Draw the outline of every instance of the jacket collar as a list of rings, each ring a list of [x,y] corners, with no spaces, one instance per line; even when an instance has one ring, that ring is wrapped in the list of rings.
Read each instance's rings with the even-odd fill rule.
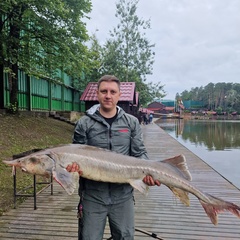
[[[95,104],[97,105],[94,105],[89,109],[86,111],[86,115],[88,115],[88,116],[96,119],[100,119],[99,118],[101,115],[99,113],[100,104]],[[123,115],[125,112],[121,107],[117,106],[118,116],[117,118]]]

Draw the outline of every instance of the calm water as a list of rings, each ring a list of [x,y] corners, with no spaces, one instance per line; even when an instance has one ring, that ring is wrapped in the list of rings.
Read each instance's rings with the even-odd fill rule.
[[[176,119],[166,119],[157,124],[183,145],[198,156],[236,186],[240,189],[240,121],[194,121],[196,120],[187,121]]]

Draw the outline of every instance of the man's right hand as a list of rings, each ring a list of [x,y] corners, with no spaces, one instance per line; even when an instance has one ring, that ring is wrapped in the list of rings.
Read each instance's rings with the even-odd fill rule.
[[[80,168],[78,164],[75,162],[73,164],[69,164],[66,168],[67,171],[70,172],[78,172],[80,176],[83,174],[83,173]]]

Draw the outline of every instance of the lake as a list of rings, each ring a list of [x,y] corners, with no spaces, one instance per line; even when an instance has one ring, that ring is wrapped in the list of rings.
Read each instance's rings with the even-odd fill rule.
[[[199,157],[236,186],[240,189],[240,121],[228,121],[210,120],[206,121],[200,120],[167,119],[166,119],[162,119],[157,124],[169,134],[179,142]]]

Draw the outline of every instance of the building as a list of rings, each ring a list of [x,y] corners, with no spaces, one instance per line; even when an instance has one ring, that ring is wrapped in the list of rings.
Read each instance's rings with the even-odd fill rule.
[[[167,106],[160,102],[153,102],[149,104],[147,108],[149,110],[154,112],[155,113],[159,113],[166,114],[173,113],[174,111],[174,105],[173,107],[171,106]]]

